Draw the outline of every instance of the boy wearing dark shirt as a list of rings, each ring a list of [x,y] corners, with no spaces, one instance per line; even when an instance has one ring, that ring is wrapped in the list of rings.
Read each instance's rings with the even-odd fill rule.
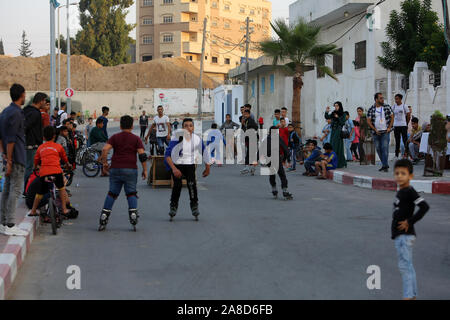
[[[133,127],[133,118],[127,115],[120,118],[120,124],[121,132],[112,136],[103,148],[101,159],[104,171],[109,169],[110,186],[109,191],[106,197],[100,219],[99,231],[104,231],[105,229],[115,201],[118,197],[123,186],[127,197],[129,209],[129,216],[130,222],[136,232],[136,226],[138,222],[137,197],[137,180],[138,178],[137,153],[143,169],[142,176],[145,181],[147,177],[147,168],[146,166],[147,156],[141,139],[132,133]],[[111,149],[114,149],[110,169],[107,160],[107,156]]]
[[[415,300],[417,296],[417,287],[416,276],[412,260],[413,246],[416,236],[414,226],[426,213],[429,210],[429,206],[423,198],[418,195],[414,188],[410,186],[410,182],[413,178],[413,163],[405,158],[396,162],[394,169],[394,175],[399,188],[394,204],[393,218],[391,228],[392,238],[395,242],[398,258],[398,264],[402,278],[403,286],[403,296],[404,300]],[[416,204],[420,209],[414,214]]]

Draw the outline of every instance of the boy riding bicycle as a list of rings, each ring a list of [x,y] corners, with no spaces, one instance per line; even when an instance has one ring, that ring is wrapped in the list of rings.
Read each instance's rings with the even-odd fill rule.
[[[55,136],[55,128],[49,126],[44,129],[43,134],[46,142],[38,148],[34,160],[35,169],[40,164],[40,172],[41,188],[36,195],[30,214],[30,216],[37,216],[36,211],[44,195],[48,193],[49,184],[46,183],[49,177],[54,177],[54,184],[59,191],[59,195],[61,200],[62,212],[65,216],[71,211],[67,208],[68,198],[64,182],[63,171],[60,164],[62,160],[66,167],[70,167],[67,156],[62,146],[54,142]]]

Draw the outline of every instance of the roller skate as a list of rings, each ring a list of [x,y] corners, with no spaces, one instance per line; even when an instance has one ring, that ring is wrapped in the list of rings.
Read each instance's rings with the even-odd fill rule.
[[[171,223],[172,222],[177,213],[177,206],[173,205],[172,206],[171,204],[169,213],[170,219]]]
[[[246,174],[250,173],[250,170],[248,166],[247,166],[239,172],[241,173],[239,174],[244,175],[248,175]]]
[[[198,204],[195,204],[191,205],[192,216],[193,215],[195,219],[195,221],[199,221],[199,218],[198,218],[200,214],[199,209],[199,208]]]
[[[253,176],[255,175],[256,167],[255,166],[251,166],[249,170],[250,175]]]
[[[293,195],[291,194],[287,191],[283,191],[283,196],[284,200],[293,200]]]
[[[135,232],[136,230],[136,226],[138,222],[139,215],[138,214],[138,210],[136,209],[130,209],[129,212],[129,219],[132,226],[134,230]]]
[[[278,197],[278,191],[276,187],[272,187],[272,192],[274,199],[277,199]]]
[[[106,228],[109,218],[110,214],[111,214],[111,210],[109,210],[103,209],[101,214],[99,223],[99,227],[98,231],[104,231]]]

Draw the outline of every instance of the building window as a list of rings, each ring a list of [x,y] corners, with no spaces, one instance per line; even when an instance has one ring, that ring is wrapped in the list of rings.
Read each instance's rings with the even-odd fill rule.
[[[173,0],[163,0],[163,4],[173,4]]]
[[[217,27],[218,26],[217,21],[213,21],[212,23],[212,27]]]
[[[362,41],[355,44],[355,60],[354,65],[355,63],[355,69],[361,69],[366,67],[366,41]]]
[[[173,23],[173,16],[171,15],[166,15],[168,16],[163,16],[163,23]]]
[[[226,29],[230,29],[230,24],[227,22],[224,23],[224,28]]]
[[[271,75],[270,76],[270,92],[273,93],[274,93],[275,89],[275,75],[273,74]]]
[[[191,61],[193,61],[193,57],[191,54],[190,56],[186,56],[186,60]]]
[[[163,35],[163,42],[166,43],[172,43],[173,41],[173,34],[165,34],[167,35]]]
[[[230,10],[230,5],[229,4],[225,4],[224,6],[224,10],[226,11],[230,11],[231,9]]]
[[[334,74],[341,74],[343,71],[343,49],[341,48],[337,50],[338,52],[338,54],[333,55],[333,70]]]
[[[213,63],[217,64],[218,62],[218,57],[212,57],[212,63]]]
[[[144,62],[153,60],[152,59],[152,56],[150,55],[146,55],[142,57],[142,61]]]
[[[215,1],[213,1],[212,4],[212,8],[213,8],[217,9],[218,7],[218,3]]]
[[[153,23],[153,19],[151,18],[144,18],[143,21],[143,25],[152,25]]]
[[[320,70],[319,67],[320,66],[324,66],[325,64],[325,56],[322,56],[324,57],[318,59],[316,66],[317,72],[317,78],[321,78],[325,77],[325,75],[324,71]]]
[[[262,94],[264,95],[266,90],[265,87],[265,77],[262,77],[261,80],[261,94]]]
[[[153,42],[153,37],[151,36],[143,36],[143,44],[145,45],[152,44]]]
[[[241,7],[240,8],[240,13],[244,13],[243,14],[245,13],[245,8]]]
[[[255,97],[255,80],[253,80],[251,85],[252,93],[252,97]]]
[[[238,98],[235,98],[235,110],[234,114],[237,115],[238,113]]]
[[[162,54],[162,58],[172,58],[173,56],[173,54],[171,53],[164,53],[166,54]]]
[[[153,6],[153,0],[144,0],[143,2],[143,6]]]
[[[230,65],[231,63],[231,62],[230,58],[225,58],[224,62],[226,65]]]
[[[252,8],[250,11],[250,15],[254,15],[255,13],[255,12]]]

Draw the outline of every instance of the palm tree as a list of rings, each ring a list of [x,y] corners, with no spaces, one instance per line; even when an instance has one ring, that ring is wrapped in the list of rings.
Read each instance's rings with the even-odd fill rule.
[[[301,134],[300,126],[301,120],[300,108],[301,96],[301,92],[303,85],[303,76],[306,68],[316,65],[319,72],[328,75],[332,78],[337,81],[337,79],[331,68],[325,65],[326,56],[338,54],[337,47],[333,44],[323,44],[319,43],[319,35],[321,27],[309,24],[301,18],[296,24],[290,25],[283,19],[276,19],[271,25],[278,38],[269,39],[260,43],[259,48],[266,56],[273,58],[273,64],[284,63],[287,68],[293,73],[293,89],[292,112],[293,124],[299,134]]]

